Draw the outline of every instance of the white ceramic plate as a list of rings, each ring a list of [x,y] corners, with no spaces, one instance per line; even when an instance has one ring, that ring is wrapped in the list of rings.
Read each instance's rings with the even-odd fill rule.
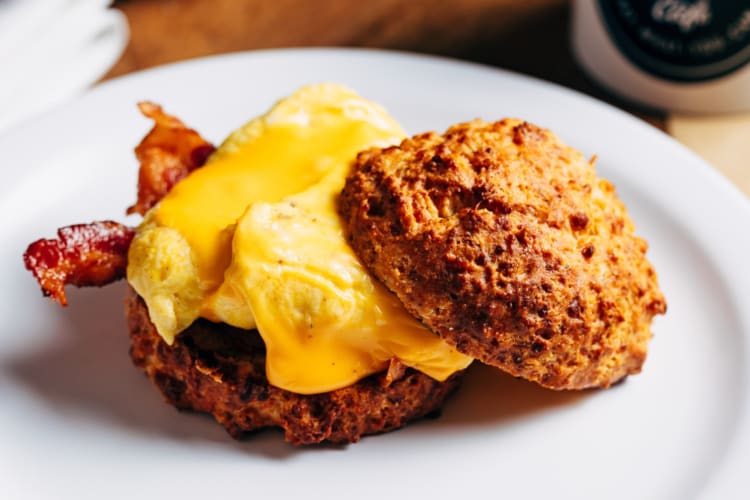
[[[0,138],[3,181],[0,185],[0,279],[0,498],[227,498],[231,497],[370,498],[581,498],[634,499],[746,498],[743,475],[750,467],[750,414],[747,365],[750,361],[750,205],[725,179],[662,133],[611,107],[562,88],[498,70],[447,60],[384,52],[349,50],[291,50],[240,54],[204,59],[143,72],[102,85],[61,109]],[[210,418],[178,412],[166,405],[145,377],[131,366],[122,312],[122,285],[70,292],[71,306],[65,310],[43,299],[20,257],[27,243],[72,222],[111,218],[137,223],[121,215],[134,198],[137,165],[131,150],[150,126],[134,107],[137,100],[155,100],[215,141],[302,84],[327,80],[342,82],[382,104],[412,132],[444,128],[457,121],[518,116],[551,128],[586,155],[599,155],[599,172],[614,182],[649,246],[670,310],[655,321],[650,354],[643,373],[610,390],[581,393],[555,393],[484,368],[474,369],[439,419],[417,423],[397,432],[367,438],[352,446],[296,449],[284,443],[280,432],[264,432],[242,442],[233,441]]]

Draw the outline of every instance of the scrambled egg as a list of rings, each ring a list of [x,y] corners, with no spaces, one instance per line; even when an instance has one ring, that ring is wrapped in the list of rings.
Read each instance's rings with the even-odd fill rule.
[[[146,216],[130,247],[127,279],[145,301],[157,330],[167,343],[199,317],[247,329],[257,328],[267,347],[266,373],[271,384],[297,393],[313,394],[345,387],[370,374],[384,370],[393,357],[440,381],[468,365],[472,359],[455,351],[408,314],[397,300],[365,271],[346,242],[334,205],[351,161],[361,149],[398,143],[404,136],[402,129],[381,107],[338,85],[324,84],[302,88],[231,135],[202,167],[183,180]]]

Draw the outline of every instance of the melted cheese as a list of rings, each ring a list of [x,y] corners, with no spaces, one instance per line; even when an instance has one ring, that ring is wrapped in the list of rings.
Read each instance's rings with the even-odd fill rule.
[[[147,304],[152,320],[167,343],[200,316],[246,329],[257,328],[267,347],[267,374],[270,384],[298,393],[309,394],[338,389],[385,368],[393,357],[441,381],[469,364],[471,359],[455,351],[410,316],[395,298],[369,276],[346,243],[334,204],[355,153],[370,146],[396,143],[404,136],[399,126],[380,107],[339,86],[330,84],[306,87],[276,105],[267,115],[255,120],[230,136],[204,167],[184,179],[147,215],[134,240],[129,253],[128,279]]]

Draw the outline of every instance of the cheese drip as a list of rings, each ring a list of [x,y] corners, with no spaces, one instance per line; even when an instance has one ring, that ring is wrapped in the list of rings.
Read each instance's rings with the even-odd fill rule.
[[[471,359],[455,351],[408,314],[397,300],[365,271],[345,241],[334,203],[352,160],[361,149],[397,143],[404,135],[399,125],[379,107],[339,85],[306,86],[230,136],[205,165],[183,180],[147,215],[132,244],[129,255],[128,280],[145,301],[157,330],[167,343],[199,317],[247,329],[257,328],[267,347],[266,373],[271,384],[297,393],[312,394],[344,387],[370,374],[384,370],[393,357],[440,381],[468,365]]]

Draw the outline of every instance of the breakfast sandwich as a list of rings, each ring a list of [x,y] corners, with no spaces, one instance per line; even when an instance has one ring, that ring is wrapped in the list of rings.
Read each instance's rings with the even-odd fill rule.
[[[289,443],[355,442],[365,435],[391,430],[438,410],[474,358],[556,390],[604,387],[640,369],[646,355],[652,317],[666,310],[653,269],[645,258],[646,243],[634,235],[632,224],[610,184],[596,177],[594,167],[550,132],[518,120],[457,125],[442,135],[431,133],[407,138],[399,125],[379,106],[338,85],[322,84],[302,88],[232,134],[217,148],[154,104],[141,103],[141,111],[156,124],[135,150],[140,163],[137,202],[127,210],[145,216],[137,229],[110,221],[63,227],[56,238],[32,242],[23,258],[46,294],[65,304],[64,285],[98,286],[127,277],[126,315],[132,343],[131,357],[175,407],[211,413],[234,437],[265,427],[281,427]]]
[[[369,275],[346,243],[335,203],[353,158],[360,149],[397,143],[405,137],[400,126],[379,106],[336,84],[306,86],[275,105],[269,112],[238,129],[218,149],[154,104],[141,103],[141,110],[157,124],[135,151],[140,162],[138,200],[128,211],[145,215],[137,229],[108,221],[62,228],[57,239],[35,241],[24,254],[26,265],[38,279],[45,293],[65,304],[64,284],[102,285],[125,275],[129,285],[126,309],[132,342],[131,356],[176,407],[211,413],[233,436],[268,426],[283,427],[287,440],[295,444],[356,441],[363,435],[391,430],[437,410],[473,359],[455,350],[407,312],[389,291]]]

